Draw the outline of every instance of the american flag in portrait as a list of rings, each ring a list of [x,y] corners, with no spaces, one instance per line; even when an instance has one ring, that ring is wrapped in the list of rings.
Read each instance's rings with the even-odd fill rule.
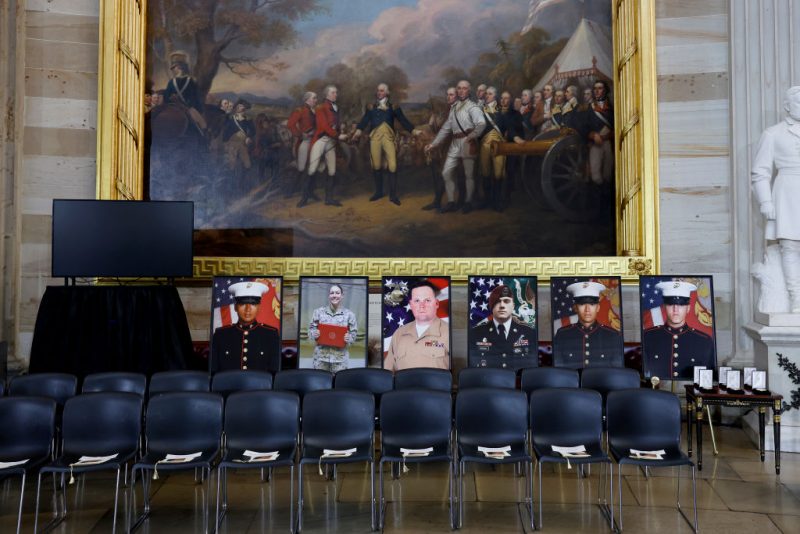
[[[600,293],[600,306],[597,317],[597,322],[622,332],[620,281],[620,277],[552,277],[551,282],[551,309],[553,324],[553,336],[561,328],[577,322],[579,317],[573,308],[573,298],[566,288],[570,285],[577,282],[592,281],[602,284],[607,288]]]
[[[221,326],[225,326],[238,322],[238,316],[235,309],[234,297],[228,289],[232,284],[249,281],[258,282],[267,286],[267,291],[263,293],[256,321],[274,327],[280,331],[281,321],[282,277],[261,278],[249,276],[251,277],[214,277],[212,291],[212,318],[211,333]]]
[[[437,298],[439,305],[436,316],[449,323],[449,295],[450,279],[443,277],[383,277],[382,282],[382,321],[383,352],[384,356],[388,350],[392,336],[397,329],[414,320],[409,303],[410,293],[409,288],[415,281],[427,280],[433,284],[439,291]]]
[[[711,276],[641,276],[639,284],[642,321],[643,330],[663,325],[666,320],[666,313],[663,303],[662,291],[655,287],[659,282],[668,281],[682,281],[694,284],[698,289],[691,293],[689,311],[686,317],[687,324],[691,327],[713,337],[713,285]]]
[[[537,328],[537,277],[531,277],[469,276],[468,281],[469,325],[470,329],[490,319],[492,311],[489,307],[489,297],[492,291],[501,284],[511,288],[514,302],[514,317],[519,321],[524,323],[533,328]]]

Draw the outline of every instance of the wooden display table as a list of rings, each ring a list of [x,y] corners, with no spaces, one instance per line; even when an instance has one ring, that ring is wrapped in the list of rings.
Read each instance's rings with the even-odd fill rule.
[[[773,424],[775,448],[775,466],[776,474],[780,474],[780,421],[782,409],[782,396],[768,392],[764,393],[757,393],[749,390],[739,393],[734,393],[722,390],[717,387],[710,391],[702,390],[693,385],[686,385],[688,457],[692,457],[692,438],[693,424],[695,429],[697,449],[697,464],[698,470],[702,470],[702,426],[704,415],[704,405],[716,405],[728,407],[758,408],[759,420],[759,441],[761,462],[765,461],[765,418],[767,406],[773,410]]]

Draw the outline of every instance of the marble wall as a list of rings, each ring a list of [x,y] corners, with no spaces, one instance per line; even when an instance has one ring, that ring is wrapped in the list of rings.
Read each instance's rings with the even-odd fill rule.
[[[662,268],[665,273],[688,274],[696,272],[715,275],[718,345],[723,360],[732,357],[733,352],[731,228],[731,171],[729,157],[729,43],[728,2],[724,0],[657,0],[657,59],[659,102],[660,179]],[[26,0],[24,12],[16,14],[23,23],[17,53],[24,65],[24,108],[21,145],[16,149],[22,163],[15,180],[20,189],[19,202],[3,210],[14,210],[22,228],[15,246],[19,293],[4,300],[14,311],[11,366],[26,368],[38,303],[47,285],[61,282],[50,278],[50,250],[51,198],[92,198],[95,194],[96,118],[99,0]],[[209,289],[181,289],[194,339],[208,338]],[[628,340],[638,339],[638,302],[635,288],[625,288],[623,305]],[[293,336],[295,296],[286,294],[286,336]],[[466,305],[466,290],[458,288],[453,294],[453,306]],[[465,344],[465,325],[455,323],[455,344]],[[549,325],[549,317],[542,315],[542,324]],[[545,325],[541,337],[550,335]]]

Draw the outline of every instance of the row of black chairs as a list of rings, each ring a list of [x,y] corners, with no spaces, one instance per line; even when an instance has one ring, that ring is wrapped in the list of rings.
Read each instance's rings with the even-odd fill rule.
[[[275,389],[295,391],[302,395],[310,391],[343,387],[364,390],[379,394],[395,389],[418,387],[450,392],[453,386],[451,371],[429,368],[419,368],[403,370],[396,373],[376,368],[358,368],[341,371],[334,375],[326,371],[306,369],[285,370],[275,374],[259,371],[223,371],[213,375],[200,371],[169,371],[156,373],[148,380],[144,374],[119,372],[89,374],[84,378],[81,393],[113,391],[134,393],[142,397],[177,391],[211,391],[226,395],[232,391]],[[541,367],[523,369],[518,376],[513,370],[490,368],[466,368],[459,372],[457,384],[459,390],[474,387],[516,388],[519,381],[519,388],[528,393],[543,387],[583,387],[600,391],[605,394],[610,390],[637,387],[640,381],[638,372],[632,369],[618,368],[589,368],[582,371],[560,368]],[[17,377],[10,383],[8,396],[30,395],[51,397],[60,405],[78,392],[78,379],[73,375],[61,373],[40,373]],[[0,384],[0,397],[4,389]]]
[[[546,388],[533,392],[529,399],[524,392],[507,388],[477,388],[461,390],[456,397],[454,418],[452,396],[447,392],[416,388],[385,392],[380,406],[381,442],[379,498],[375,499],[375,397],[367,392],[345,389],[309,392],[301,403],[298,393],[283,391],[253,391],[232,393],[226,400],[218,393],[194,392],[165,393],[151,398],[147,405],[144,450],[139,451],[143,398],[129,393],[95,393],[76,396],[65,403],[63,418],[63,443],[60,454],[53,460],[55,400],[30,397],[0,399],[0,443],[13,445],[13,451],[0,451],[1,461],[29,460],[8,472],[23,476],[38,468],[35,532],[38,528],[38,512],[42,476],[50,472],[61,476],[53,523],[66,517],[66,476],[102,469],[116,470],[114,526],[116,530],[120,471],[133,462],[127,526],[135,529],[150,513],[150,479],[160,471],[200,469],[210,499],[212,474],[216,472],[217,493],[215,527],[227,510],[227,469],[290,467],[292,481],[298,465],[298,516],[290,506],[291,529],[302,530],[303,509],[303,466],[366,461],[371,473],[371,528],[383,524],[383,464],[443,461],[450,465],[450,527],[461,526],[463,515],[463,478],[468,463],[521,463],[526,465],[526,499],[533,528],[533,460],[537,461],[539,480],[539,527],[542,523],[542,464],[549,462],[582,464],[598,462],[609,466],[610,502],[599,502],[614,529],[612,457],[618,465],[619,511],[618,529],[622,529],[621,466],[627,464],[655,467],[691,465],[694,484],[694,465],[680,450],[680,405],[672,393],[640,389],[609,392],[607,405],[608,445],[603,442],[603,399],[599,392],[572,388]],[[137,474],[141,475],[145,510],[132,522]],[[584,446],[588,455],[569,459],[553,452],[553,446]],[[630,450],[665,450],[662,459],[634,458]],[[100,463],[80,462],[81,457],[114,456]],[[198,455],[187,460],[170,462],[167,455]],[[203,515],[207,531],[210,504],[204,499]],[[485,447],[506,450],[502,453],[482,452]],[[295,502],[292,482],[289,502]],[[606,475],[600,479],[604,495]],[[246,451],[261,453],[253,459]],[[694,529],[697,524],[696,496]]]

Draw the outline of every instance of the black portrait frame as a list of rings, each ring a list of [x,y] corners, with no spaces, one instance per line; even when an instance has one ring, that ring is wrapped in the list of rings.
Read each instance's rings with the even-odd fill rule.
[[[519,368],[530,367],[535,367],[539,366],[538,346],[540,330],[539,300],[538,281],[538,276],[491,275],[468,275],[467,281],[467,367],[480,367],[481,352],[475,348],[476,340],[475,328],[483,321],[473,322],[472,315],[472,305],[474,293],[474,289],[473,282],[477,282],[477,279],[484,278],[501,279],[505,281],[508,279],[522,279],[527,281],[534,290],[535,294],[534,313],[536,326],[532,327],[535,332],[535,337],[532,342],[527,358],[531,360],[529,365],[525,365]],[[514,313],[517,314],[518,308],[515,307]],[[487,310],[490,312],[487,316],[491,315],[491,310]]]
[[[713,353],[713,364],[712,368],[717,375],[718,367],[718,353],[716,329],[716,313],[714,297],[713,275],[707,274],[695,274],[691,275],[677,274],[662,274],[660,275],[643,275],[639,277],[638,291],[640,307],[640,325],[642,345],[642,376],[647,379],[652,379],[652,374],[651,370],[653,366],[646,354],[645,339],[644,333],[649,330],[645,328],[645,314],[652,308],[645,308],[644,298],[641,285],[649,280],[653,280],[658,282],[665,281],[688,281],[688,279],[703,279],[707,280],[710,293],[710,299],[711,311],[710,309]],[[683,380],[693,380],[693,373],[692,376],[664,377],[658,377],[662,380],[678,381]]]
[[[386,339],[383,334],[387,307],[385,296],[388,281],[406,280],[410,286],[412,282],[432,279],[441,279],[447,281],[448,296],[448,342],[449,346],[448,355],[448,369],[452,374],[453,366],[453,344],[452,321],[453,316],[452,309],[452,298],[451,294],[452,286],[452,282],[451,277],[447,276],[385,276],[381,278],[381,324],[380,332],[381,338],[381,351],[380,356],[381,364],[381,368],[385,368],[385,354],[388,349],[386,343]],[[401,302],[407,303],[410,295],[410,291]]]
[[[304,286],[310,282],[315,281],[323,282],[327,280],[329,284],[344,280],[359,280],[363,282],[364,286],[363,316],[364,328],[364,338],[363,342],[364,360],[364,368],[369,367],[369,281],[368,277],[354,276],[301,276],[299,280],[298,290],[297,327],[297,364],[298,368],[310,368],[302,366],[302,359],[304,356],[302,349],[302,336],[301,332],[304,318],[303,315],[305,308],[303,304]],[[313,355],[308,355],[308,357],[313,357]]]
[[[211,372],[212,356],[211,352],[213,349],[213,336],[215,332],[214,324],[215,320],[214,313],[214,288],[217,281],[231,279],[237,281],[232,283],[243,281],[256,281],[259,279],[264,279],[279,280],[280,286],[280,291],[278,292],[281,308],[279,320],[279,343],[278,350],[280,357],[279,367],[283,369],[283,341],[284,299],[284,289],[285,285],[283,276],[273,276],[247,275],[237,276],[223,275],[221,276],[214,276],[211,281],[212,283],[211,289],[212,289],[210,313],[209,343],[208,364],[209,372]]]

